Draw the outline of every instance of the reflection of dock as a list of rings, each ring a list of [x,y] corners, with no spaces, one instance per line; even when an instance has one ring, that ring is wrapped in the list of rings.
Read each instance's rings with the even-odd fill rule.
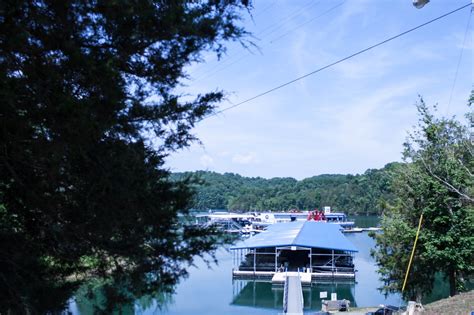
[[[284,286],[273,284],[269,281],[257,280],[239,280],[233,279],[233,294],[232,305],[270,309],[274,309],[276,313],[282,313],[283,304]],[[352,280],[342,283],[339,281],[335,282],[331,281],[315,283],[314,280],[311,286],[302,285],[304,301],[304,311],[320,311],[322,307],[320,292],[326,292],[330,298],[331,293],[337,293],[338,299],[348,299],[351,303],[351,307],[358,307],[355,298],[355,284]]]

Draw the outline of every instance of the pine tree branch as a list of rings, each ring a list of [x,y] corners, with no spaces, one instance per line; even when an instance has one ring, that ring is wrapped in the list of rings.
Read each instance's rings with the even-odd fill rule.
[[[474,177],[474,174],[472,174],[468,167],[464,165],[465,164],[461,161],[463,160],[458,159],[458,161],[460,164],[466,171],[469,175],[470,177]]]
[[[450,190],[453,192],[457,193],[459,195],[463,198],[467,200],[471,203],[474,203],[474,199],[468,195],[462,192],[451,184],[442,178],[435,174],[427,164],[425,160],[421,157],[420,158],[425,168],[432,177],[436,179],[444,185]]]

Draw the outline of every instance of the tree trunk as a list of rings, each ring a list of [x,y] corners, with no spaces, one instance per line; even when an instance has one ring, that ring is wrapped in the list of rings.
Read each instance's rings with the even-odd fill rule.
[[[455,270],[451,270],[449,273],[449,280],[450,292],[450,296],[454,296],[458,294],[456,286],[456,272]]]

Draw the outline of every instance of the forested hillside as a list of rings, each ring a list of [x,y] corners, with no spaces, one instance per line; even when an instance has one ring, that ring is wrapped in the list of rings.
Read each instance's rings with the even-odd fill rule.
[[[370,169],[360,175],[321,175],[308,178],[299,181],[293,178],[278,178],[266,179],[258,177],[250,178],[231,173],[222,174],[205,171],[178,173],[173,174],[174,179],[181,179],[185,177],[192,177],[199,178],[202,183],[196,186],[197,193],[195,197],[193,207],[200,210],[215,209],[242,210],[253,210],[260,211],[269,210],[276,211],[294,209],[304,210],[331,206],[334,211],[343,211],[349,214],[380,214],[384,208],[385,202],[392,198],[390,191],[391,173],[397,168],[404,166],[399,163],[391,163],[380,169]]]

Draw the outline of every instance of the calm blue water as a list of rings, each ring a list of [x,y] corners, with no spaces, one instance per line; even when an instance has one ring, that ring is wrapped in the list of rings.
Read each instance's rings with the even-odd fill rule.
[[[168,314],[172,315],[183,314],[277,314],[282,310],[282,288],[274,287],[269,283],[238,280],[232,280],[232,254],[222,248],[217,254],[219,265],[210,268],[201,260],[196,261],[196,266],[189,269],[190,276],[179,284],[176,288],[176,292],[168,301],[161,311],[154,301],[139,301],[122,313],[139,314]],[[335,283],[319,284],[304,289],[305,311],[309,312],[322,309],[319,295],[320,291],[327,291],[329,297],[332,292],[338,293],[338,298],[351,300],[351,306],[375,306],[381,304],[389,304],[398,305],[400,300],[398,295],[390,295],[386,297],[376,289],[382,285],[379,281],[374,261],[370,256],[370,250],[374,245],[374,241],[365,233],[356,233],[352,234],[346,234],[348,238],[359,250],[354,261],[357,270],[356,283]],[[83,299],[77,302],[71,301],[69,309],[72,314],[83,315],[88,313],[91,308],[89,301]]]

